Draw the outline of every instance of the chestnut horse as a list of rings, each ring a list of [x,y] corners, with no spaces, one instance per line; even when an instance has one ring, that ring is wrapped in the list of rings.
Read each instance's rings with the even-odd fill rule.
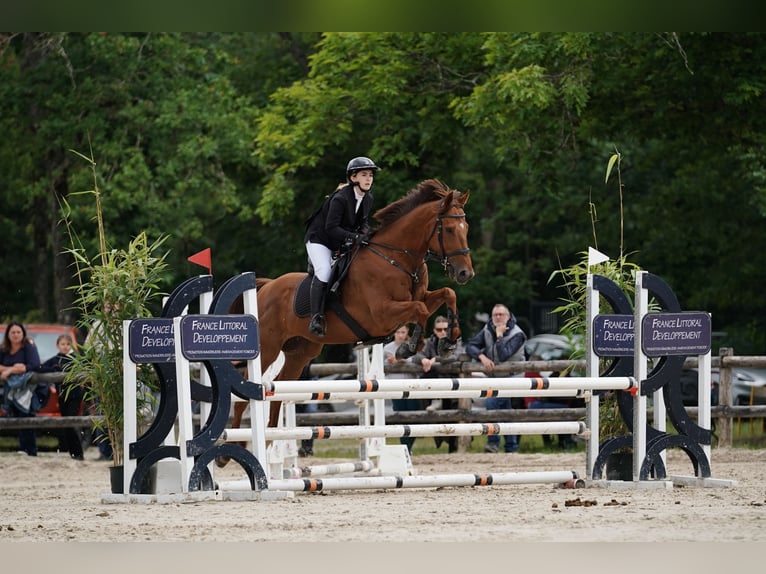
[[[400,325],[414,323],[412,342],[402,355],[409,356],[422,346],[427,319],[444,304],[451,322],[448,337],[453,349],[459,334],[455,291],[447,287],[429,291],[427,259],[437,259],[452,280],[462,285],[474,276],[467,240],[468,230],[464,209],[469,194],[450,189],[437,180],[430,179],[422,182],[402,198],[375,212],[373,216],[379,225],[370,234],[369,241],[354,251],[347,273],[340,284],[339,297],[341,305],[368,336],[361,343],[381,341],[390,336]],[[322,339],[308,332],[309,316],[298,317],[294,309],[295,292],[308,274],[293,271],[274,279],[256,279],[262,367],[266,369],[277,357],[280,351],[284,351],[285,363],[277,379],[298,380],[306,364],[318,355],[325,344],[344,344],[360,342],[359,330],[353,331],[328,302],[326,311],[327,331]],[[233,426],[238,429],[247,401],[234,404]],[[269,426],[277,426],[280,402],[270,404]],[[242,313],[241,298],[232,306],[231,313]],[[445,347],[441,352],[448,353],[450,349]]]

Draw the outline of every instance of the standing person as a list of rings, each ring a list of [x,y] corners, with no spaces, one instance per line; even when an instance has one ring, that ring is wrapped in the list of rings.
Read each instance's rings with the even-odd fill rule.
[[[521,361],[525,360],[524,349],[527,336],[517,324],[515,317],[505,305],[498,303],[493,307],[491,317],[484,327],[466,344],[466,353],[473,359],[481,362],[486,373],[491,377],[496,363],[512,361]],[[487,410],[512,409],[511,398],[490,397],[486,401]],[[516,452],[519,448],[517,435],[505,435],[505,452]],[[501,438],[497,435],[489,435],[485,451],[494,453],[498,452]]]
[[[62,416],[79,416],[84,393],[84,389],[78,384],[71,384],[55,383],[58,396],[59,409]],[[38,372],[61,372],[67,370],[72,362],[73,342],[72,337],[67,334],[60,334],[57,339],[56,344],[58,353],[40,365]],[[70,427],[62,430],[59,436],[60,449],[69,452],[71,458],[78,460],[84,460],[82,444],[80,434],[78,429]]]
[[[371,190],[375,173],[380,169],[372,160],[366,157],[356,157],[349,161],[346,170],[346,184],[340,184],[315,213],[306,220],[306,231],[304,239],[310,263],[309,273],[313,275],[310,290],[310,307],[311,319],[308,332],[322,338],[326,332],[326,322],[324,314],[324,308],[327,285],[330,279],[333,255],[346,244],[357,245],[365,241],[369,228],[368,220],[373,201]]]
[[[419,378],[439,378],[441,374],[438,366],[457,361],[461,352],[459,343],[450,354],[445,357],[439,356],[438,347],[439,340],[447,336],[449,325],[447,318],[440,315],[435,318],[432,335],[428,337],[422,350],[411,358],[412,362],[422,367],[423,373]],[[425,410],[431,412],[445,408],[457,408],[456,399],[433,399]],[[458,442],[458,437],[454,436],[433,438],[438,449],[444,441],[448,444],[448,453],[457,452]]]
[[[9,417],[34,417],[38,409],[45,406],[35,399],[34,384],[29,384],[29,380],[33,373],[40,365],[39,353],[35,344],[27,335],[25,327],[19,321],[11,321],[7,326],[0,349],[0,382],[5,388],[3,407]],[[20,450],[31,456],[37,456],[37,443],[34,429],[21,429],[18,434]]]
[[[384,361],[390,365],[403,364],[407,362],[405,359],[396,359],[396,353],[398,348],[409,340],[409,332],[407,324],[398,327],[394,334],[394,340],[385,345],[383,349],[384,357]],[[392,399],[392,407],[394,411],[420,411],[423,407],[423,401],[419,399]],[[399,443],[407,446],[409,452],[411,453],[415,442],[415,437],[399,437]],[[409,379],[416,376],[412,373],[397,373],[391,375],[391,378]]]

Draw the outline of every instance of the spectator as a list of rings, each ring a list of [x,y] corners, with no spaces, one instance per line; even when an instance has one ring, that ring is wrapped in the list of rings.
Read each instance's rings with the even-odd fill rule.
[[[487,375],[491,377],[497,362],[521,361],[525,360],[524,347],[526,340],[526,335],[517,324],[515,317],[505,305],[497,303],[493,308],[490,319],[478,333],[470,339],[466,346],[466,352],[472,359],[480,361]],[[488,410],[512,408],[511,398],[505,397],[491,397],[486,400],[486,406]],[[505,453],[516,452],[519,447],[517,435],[505,435]],[[495,453],[499,451],[500,439],[499,435],[489,435],[485,451]]]
[[[29,383],[32,374],[40,365],[38,350],[34,343],[27,335],[26,330],[22,324],[16,321],[11,321],[7,326],[0,349],[0,382],[5,388],[3,407],[8,417],[33,417],[39,409],[43,407],[48,397],[44,395],[45,391],[49,392],[48,384]],[[34,429],[21,429],[18,434],[20,450],[31,456],[37,456],[37,443]]]
[[[409,333],[407,325],[402,325],[394,332],[394,340],[384,346],[384,360],[388,365],[405,364],[406,360],[396,358],[396,353],[398,348],[409,340]],[[394,411],[418,411],[423,409],[423,401],[419,399],[392,399],[392,407]],[[415,442],[415,437],[400,437],[399,442],[407,446],[409,452],[411,453]],[[390,375],[390,378],[408,379],[416,376],[412,373],[397,373]]]
[[[84,390],[80,384],[71,384],[55,383],[58,396],[59,409],[62,416],[80,416]],[[62,334],[57,338],[56,345],[59,352],[54,356],[44,362],[39,368],[38,372],[61,372],[67,370],[72,361],[73,341],[70,335]],[[69,453],[71,458],[78,460],[84,460],[80,431],[76,428],[65,428],[59,435],[59,441],[60,449]]]
[[[423,373],[419,378],[438,378],[442,375],[439,371],[439,365],[457,361],[461,352],[459,345],[445,357],[440,356],[438,352],[438,341],[448,335],[449,323],[446,317],[440,315],[436,317],[433,327],[433,333],[426,341],[422,351],[410,358],[412,362],[422,367]],[[434,399],[425,409],[430,413],[444,408],[448,409],[457,408],[457,401],[453,399]],[[458,440],[457,435],[448,437],[434,437],[435,444],[438,449],[444,441],[448,444],[448,453],[457,452]]]

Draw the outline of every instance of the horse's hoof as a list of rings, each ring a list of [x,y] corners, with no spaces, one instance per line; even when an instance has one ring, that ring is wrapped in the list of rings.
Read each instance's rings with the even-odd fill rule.
[[[396,360],[401,360],[406,359],[411,357],[415,354],[416,350],[416,346],[405,343],[398,347],[395,353]]]
[[[456,342],[450,340],[446,337],[442,337],[437,344],[437,351],[440,357],[446,357],[453,353],[457,347]]]
[[[230,457],[226,456],[220,456],[215,458],[216,467],[223,468],[229,463]]]

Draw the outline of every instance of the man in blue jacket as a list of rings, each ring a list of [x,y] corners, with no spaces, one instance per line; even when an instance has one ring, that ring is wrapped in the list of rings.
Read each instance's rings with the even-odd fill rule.
[[[517,324],[515,317],[505,305],[497,303],[493,308],[491,318],[481,330],[469,340],[465,349],[466,353],[473,359],[481,362],[485,372],[492,373],[496,363],[512,361],[525,361],[524,347],[527,336]],[[511,398],[492,397],[487,399],[486,406],[487,410],[502,409],[511,409]],[[485,451],[495,453],[499,452],[500,440],[499,435],[488,435]],[[518,437],[514,435],[505,435],[505,452],[509,453],[519,450]]]

